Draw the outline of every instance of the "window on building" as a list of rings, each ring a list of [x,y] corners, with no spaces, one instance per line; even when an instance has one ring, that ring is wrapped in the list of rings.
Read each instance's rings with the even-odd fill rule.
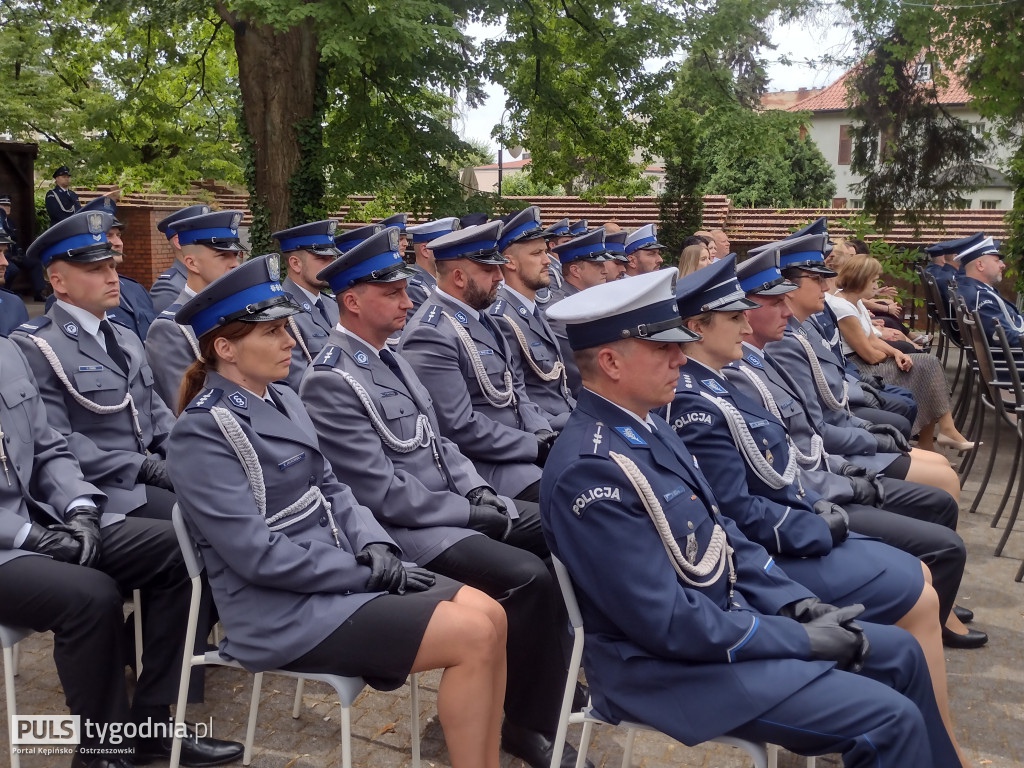
[[[852,140],[850,133],[851,125],[840,125],[839,130],[839,144],[837,165],[849,165],[851,160]]]
[[[863,199],[856,198],[852,198],[847,201],[846,207],[850,209],[862,209],[864,206]]]
[[[932,80],[932,67],[931,63],[921,62],[916,64],[915,73],[915,80],[918,82],[926,82]]]
[[[1000,209],[1002,200],[980,200],[980,209],[993,210]]]

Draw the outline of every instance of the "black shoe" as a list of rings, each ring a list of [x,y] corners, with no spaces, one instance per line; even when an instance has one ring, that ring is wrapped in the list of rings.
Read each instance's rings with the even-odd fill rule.
[[[189,768],[201,768],[233,762],[242,756],[244,747],[241,743],[210,738],[198,738],[191,732],[182,742],[180,764]],[[144,765],[156,760],[166,760],[171,756],[172,738],[160,738],[138,739],[136,749],[135,764]]]
[[[968,624],[974,620],[974,613],[971,609],[955,604],[952,609],[953,614],[964,624]]]
[[[577,712],[589,705],[590,694],[589,693],[589,687],[581,683],[577,682],[572,702],[572,711]]]
[[[521,727],[505,719],[501,732],[501,749],[509,754],[522,760],[531,768],[550,768],[553,750],[553,742],[541,732]],[[566,742],[560,764],[562,768],[574,768],[577,758],[577,750],[570,744]],[[594,768],[594,764],[589,759],[583,764],[588,768]]]
[[[76,751],[71,762],[71,768],[134,768],[134,763],[124,757],[110,756],[91,756],[87,758],[83,756]]]
[[[980,630],[970,629],[964,634],[958,634],[953,632],[945,627],[942,627],[942,642],[945,647],[959,649],[973,649],[978,648],[984,645],[988,642],[988,635]]]

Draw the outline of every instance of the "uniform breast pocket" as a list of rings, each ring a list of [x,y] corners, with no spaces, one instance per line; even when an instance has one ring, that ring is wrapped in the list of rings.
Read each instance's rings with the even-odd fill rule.
[[[155,380],[154,373],[149,365],[143,365],[140,369],[139,375],[143,385],[147,390],[151,389]]]
[[[380,411],[388,425],[397,435],[404,439],[412,437],[415,431],[415,421],[418,414],[418,410],[414,402],[402,393],[395,392],[380,398]]]
[[[31,443],[33,439],[31,432],[31,426],[29,406],[31,401],[39,396],[34,384],[28,378],[17,378],[11,381],[0,384],[0,396],[4,404],[3,425],[11,439],[19,438],[23,443]]]
[[[481,360],[485,371],[493,383],[497,384],[501,384],[506,370],[505,360],[491,349],[481,349]]]
[[[76,389],[87,398],[100,405],[118,405],[123,401],[125,393],[125,380],[111,371],[104,369],[100,371],[79,372],[74,375],[74,384]]]
[[[700,560],[710,540],[714,522],[703,500],[688,486],[682,485],[673,490],[663,494],[660,500],[667,520],[679,549],[691,564]]]
[[[549,349],[543,342],[532,342],[529,347],[532,358],[545,370],[553,364],[555,358],[553,350]]]

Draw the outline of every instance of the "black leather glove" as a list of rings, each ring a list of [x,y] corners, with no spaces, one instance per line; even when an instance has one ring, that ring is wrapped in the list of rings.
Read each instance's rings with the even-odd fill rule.
[[[879,435],[885,435],[891,438],[896,447],[896,452],[907,453],[911,450],[911,445],[902,432],[892,425],[888,424],[871,424],[865,428],[868,432],[876,436],[876,442]],[[893,451],[884,451],[888,453]]]
[[[549,453],[557,437],[557,433],[550,430],[542,429],[535,433],[538,443],[538,453],[537,458],[534,463],[538,466],[543,467]]]
[[[853,495],[849,502],[856,504],[860,504],[870,506],[876,506],[877,498],[876,488],[873,482],[865,477],[856,476],[847,478],[851,484]]]
[[[849,533],[849,521],[847,513],[842,507],[827,500],[822,499],[814,503],[814,512],[825,520],[831,534],[833,546],[837,545],[846,539]]]
[[[479,486],[469,491],[465,496],[472,506],[490,506],[505,514],[508,512],[506,504],[501,499],[493,489],[488,486]]]
[[[77,563],[89,568],[99,561],[102,550],[102,537],[100,531],[100,510],[91,506],[80,506],[68,511],[63,525],[54,526],[54,530],[64,531],[74,537],[81,545],[81,550]]]
[[[879,390],[872,386],[863,382],[858,383],[864,395],[865,406],[873,408],[882,408],[882,403],[881,394]]]
[[[433,586],[436,580],[435,574],[423,568],[417,567],[405,567],[406,581],[405,590],[412,592],[424,591]]]
[[[859,673],[871,647],[861,627],[853,620],[865,610],[860,603],[840,608],[816,617],[801,625],[808,635],[812,659],[835,661],[839,669]]]
[[[491,506],[471,505],[468,523],[468,528],[482,533],[488,537],[498,541],[504,541],[512,530],[513,522],[508,516]]]
[[[778,615],[793,619],[801,623],[806,623],[832,612],[839,610],[836,606],[822,602],[818,597],[808,597],[783,606],[778,610]]]
[[[853,462],[846,462],[838,469],[837,474],[847,477],[866,477],[869,473],[875,475],[874,471],[852,463]]]
[[[143,484],[158,487],[170,491],[174,491],[173,485],[168,474],[167,474],[164,460],[150,456],[145,459],[139,469],[137,481]]]
[[[879,391],[884,390],[885,383],[881,376],[875,374],[860,372],[859,377],[860,383],[870,386]]]
[[[367,592],[385,591],[390,593],[399,594],[403,593],[406,587],[407,576],[405,568],[402,562],[392,551],[389,545],[382,543],[373,543],[365,546],[355,557],[357,563],[371,567],[371,574],[366,585]]]
[[[48,528],[33,522],[27,537],[20,548],[41,554],[51,556],[54,560],[71,563],[77,563],[81,555],[82,543],[67,531]]]

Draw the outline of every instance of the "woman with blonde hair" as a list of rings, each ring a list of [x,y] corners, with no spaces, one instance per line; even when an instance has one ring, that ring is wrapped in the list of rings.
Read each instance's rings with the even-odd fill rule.
[[[694,243],[684,247],[680,256],[678,265],[679,277],[682,277],[695,271],[700,268],[712,263],[712,257],[708,245],[701,243]]]
[[[918,414],[913,430],[919,433],[918,447],[931,450],[936,441],[940,446],[966,450],[975,447],[957,429],[953,422],[947,384],[938,360],[931,355],[909,355],[876,335],[870,314],[863,302],[874,294],[883,269],[877,260],[865,254],[857,254],[846,260],[840,268],[837,280],[839,287],[835,294],[826,294],[826,300],[837,316],[845,353],[862,372],[876,374],[886,383],[905,387],[911,391],[918,406]]]

